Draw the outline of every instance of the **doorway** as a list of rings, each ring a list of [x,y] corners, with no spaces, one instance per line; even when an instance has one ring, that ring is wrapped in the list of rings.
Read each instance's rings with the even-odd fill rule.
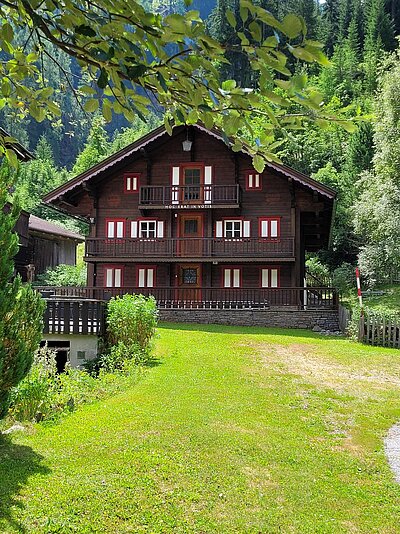
[[[198,257],[203,255],[203,214],[191,214],[187,213],[178,215],[178,230],[179,242],[178,253],[180,256],[193,257]]]

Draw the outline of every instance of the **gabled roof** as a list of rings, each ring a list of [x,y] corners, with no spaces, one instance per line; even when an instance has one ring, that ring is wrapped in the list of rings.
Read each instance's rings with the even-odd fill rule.
[[[160,126],[151,132],[121,150],[110,156],[91,168],[45,195],[44,202],[49,203],[55,202],[60,196],[72,191],[86,184],[95,177],[108,170],[144,149],[151,143],[156,140],[169,135],[164,126]],[[271,162],[267,162],[266,167],[281,173],[295,181],[304,185],[331,199],[336,198],[336,192],[331,188],[285,165]],[[192,125],[192,127],[214,137],[225,144],[232,146],[233,142],[216,129],[209,129],[201,124]],[[183,127],[178,127],[174,129],[173,134],[177,131]],[[244,149],[242,153],[249,155]]]
[[[30,215],[29,222],[29,231],[48,234],[68,239],[71,239],[82,242],[84,241],[84,237],[61,226],[55,223],[45,220],[33,215]]]

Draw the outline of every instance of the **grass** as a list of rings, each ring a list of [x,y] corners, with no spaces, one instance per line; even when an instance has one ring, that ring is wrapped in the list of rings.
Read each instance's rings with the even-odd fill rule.
[[[38,425],[29,432],[16,434],[0,442],[0,532],[69,533],[192,533],[373,533],[400,533],[400,491],[385,460],[382,440],[390,426],[400,418],[400,351],[358,345],[341,338],[330,338],[303,331],[163,324],[156,349],[162,363],[151,369],[138,384],[115,397],[84,407],[57,425]]]
[[[368,308],[376,312],[386,315],[391,315],[395,314],[400,316],[400,284],[395,286],[381,286],[377,289],[385,291],[385,294],[380,296],[370,296],[364,299],[365,305]]]

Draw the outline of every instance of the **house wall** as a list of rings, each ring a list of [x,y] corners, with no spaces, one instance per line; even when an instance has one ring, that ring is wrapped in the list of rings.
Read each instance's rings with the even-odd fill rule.
[[[49,239],[43,236],[35,235],[30,236],[30,243],[29,247],[32,252],[32,261],[35,266],[35,274],[39,274],[44,272],[49,268],[53,268],[60,264],[75,265],[76,263],[76,250],[77,244],[75,241],[68,239]]]
[[[94,359],[98,353],[98,337],[94,335],[88,335],[58,334],[43,334],[43,341],[55,341],[70,342],[69,357],[69,362],[72,367],[79,368],[82,364],[84,360],[82,359],[78,359],[78,351],[84,351],[86,360]]]

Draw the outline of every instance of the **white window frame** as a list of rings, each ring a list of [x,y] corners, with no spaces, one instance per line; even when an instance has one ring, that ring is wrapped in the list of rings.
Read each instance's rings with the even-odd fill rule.
[[[157,221],[155,220],[139,220],[138,237],[141,239],[156,239],[157,237]],[[150,229],[150,225],[154,225],[154,229]],[[155,235],[150,235],[150,233],[152,233]],[[146,234],[144,235],[141,234]]]

